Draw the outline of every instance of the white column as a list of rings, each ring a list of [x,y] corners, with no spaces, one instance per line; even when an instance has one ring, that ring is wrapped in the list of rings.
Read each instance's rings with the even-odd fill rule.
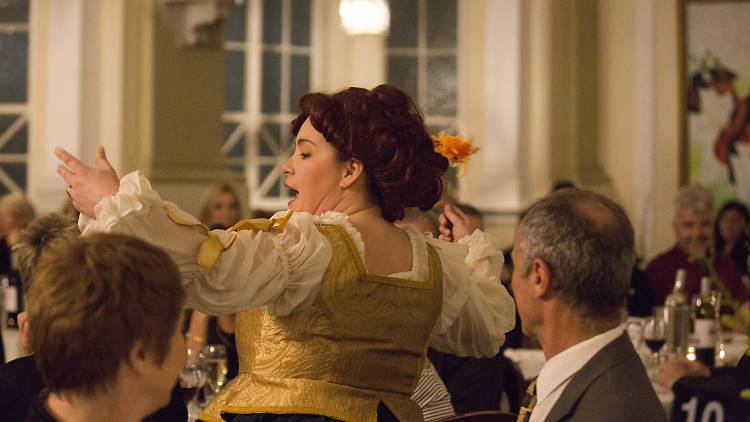
[[[350,36],[349,47],[349,85],[370,89],[385,82],[386,78],[386,72],[385,35],[369,35],[356,35]]]
[[[655,9],[653,0],[637,0],[635,7],[636,29],[635,36],[636,50],[635,61],[635,100],[636,108],[634,150],[635,162],[632,175],[635,182],[635,204],[632,223],[636,232],[636,238],[638,254],[642,256],[653,250],[654,239],[652,235],[655,221],[653,212],[650,207],[653,202],[653,178],[654,156],[651,151],[656,141],[654,117],[656,113],[654,93],[654,75],[653,71],[655,54],[654,41]]]
[[[340,24],[339,1],[313,0],[313,45],[316,52],[313,56],[311,84],[311,90],[333,91],[355,86],[370,89],[386,81],[386,35],[348,35]]]
[[[503,1],[459,2],[459,44],[458,49],[459,71],[459,118],[460,134],[470,139],[481,150],[469,159],[464,177],[460,179],[460,200],[473,204],[486,213],[492,224],[515,224],[515,215],[521,208],[521,183],[522,179],[521,148],[521,9],[522,5],[520,0]]]
[[[29,196],[40,213],[58,210],[65,199],[64,183],[56,172],[58,161],[53,152],[55,147],[62,147],[89,164],[93,164],[93,154],[98,145],[105,146],[110,160],[116,168],[120,168],[123,126],[124,0],[110,0],[103,2],[95,0],[48,1],[31,2],[30,83],[30,108],[32,116],[30,125]]]
[[[552,85],[550,36],[551,16],[549,0],[531,0],[525,5],[524,34],[524,46],[525,56],[523,60],[526,77],[523,83],[525,100],[522,105],[523,109],[522,119],[524,142],[521,146],[522,166],[522,194],[525,201],[542,195],[548,191],[551,177],[550,153],[551,121],[552,106],[549,93]]]
[[[50,2],[31,2],[30,83],[30,113],[31,117],[29,147],[29,185],[28,194],[40,214],[59,209],[65,198],[64,183],[55,172],[58,162],[52,150],[56,145],[76,154],[81,152],[81,90],[83,74],[81,67],[83,44],[83,0],[69,0]]]
[[[521,0],[509,0],[501,2],[492,1],[486,2],[485,21],[483,92],[484,118],[481,143],[482,153],[469,165],[474,177],[463,184],[473,188],[472,202],[486,212],[513,213],[521,208],[520,185],[520,104],[521,81],[520,77],[521,9]],[[473,173],[475,164],[483,171]],[[464,69],[472,65],[462,61]]]

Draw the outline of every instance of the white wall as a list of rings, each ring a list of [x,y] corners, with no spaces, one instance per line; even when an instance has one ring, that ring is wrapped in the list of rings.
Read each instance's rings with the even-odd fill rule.
[[[489,227],[509,245],[518,211],[548,190],[553,176],[552,142],[556,137],[550,124],[565,111],[552,95],[555,59],[549,25],[561,12],[557,0],[466,0],[459,3],[460,130],[483,149],[470,161],[459,198],[487,210]],[[149,63],[148,35],[136,30],[148,15],[148,0],[130,1],[71,0],[64,2],[32,2],[30,102],[30,138],[29,195],[42,212],[57,209],[64,198],[64,183],[57,177],[52,149],[56,144],[87,157],[100,142],[105,144],[116,166],[128,165],[134,153],[143,154],[147,147],[135,143],[147,142],[148,105],[132,94],[150,83],[142,68]],[[599,161],[610,180],[614,198],[623,203],[636,228],[639,250],[648,257],[671,244],[671,200],[679,186],[679,98],[677,18],[678,0],[597,1],[599,17],[598,144]],[[348,38],[338,25],[337,0],[314,0],[314,42],[322,43],[322,54],[313,62],[312,89],[333,90],[353,84],[374,85],[384,80],[383,38]],[[571,145],[557,145],[554,150],[571,151]]]
[[[617,198],[625,207],[634,225],[639,254],[648,259],[672,244],[672,200],[679,186],[679,76],[677,30],[677,1],[636,0],[631,2],[600,1],[601,54],[600,59],[600,127],[599,134],[602,162],[612,180]]]
[[[61,147],[84,159],[90,165],[93,160],[93,152],[98,145],[104,145],[113,164],[118,168],[121,161],[120,148],[122,144],[122,56],[123,52],[122,27],[122,0],[112,0],[100,3],[96,0],[69,0],[64,2],[31,1],[30,82],[30,102],[31,118],[30,127],[29,182],[28,195],[40,213],[58,211],[65,200],[65,183],[56,173],[58,161],[53,153],[54,147]]]
[[[65,199],[65,182],[56,175],[57,160],[52,153],[54,146],[60,146],[76,154],[80,153],[81,125],[81,87],[83,78],[81,62],[83,51],[83,0],[73,0],[66,2],[31,2],[30,81],[30,101],[29,178],[28,194],[40,214],[59,209]]]

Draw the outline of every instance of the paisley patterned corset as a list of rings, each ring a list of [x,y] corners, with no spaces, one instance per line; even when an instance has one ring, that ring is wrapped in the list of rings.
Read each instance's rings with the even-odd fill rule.
[[[311,305],[298,312],[284,316],[269,315],[264,308],[251,310],[237,315],[237,346],[240,359],[240,375],[222,391],[200,417],[209,420],[220,420],[220,412],[243,413],[298,413],[323,415],[342,420],[375,421],[378,403],[383,402],[401,421],[421,420],[421,410],[408,398],[421,373],[427,343],[439,316],[442,299],[442,273],[439,256],[429,245],[429,279],[415,281],[367,274],[361,258],[352,240],[343,228],[337,225],[318,225],[319,229],[330,242],[333,252],[317,297]]]

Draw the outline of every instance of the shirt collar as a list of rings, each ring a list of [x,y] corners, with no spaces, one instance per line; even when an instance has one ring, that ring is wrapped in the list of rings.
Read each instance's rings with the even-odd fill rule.
[[[577,344],[559,353],[547,361],[541,370],[537,379],[537,402],[541,401],[559,386],[571,377],[587,363],[593,355],[619,336],[624,331],[624,325],[621,324],[616,327],[595,336]]]

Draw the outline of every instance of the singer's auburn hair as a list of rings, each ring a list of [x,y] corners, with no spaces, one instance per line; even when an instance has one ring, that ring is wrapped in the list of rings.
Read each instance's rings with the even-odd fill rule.
[[[426,129],[422,114],[412,99],[400,89],[392,85],[384,84],[369,90],[353,87],[332,94],[312,93],[303,96],[299,102],[300,112],[292,123],[292,130],[295,137],[308,117],[312,125],[338,151],[339,159],[345,161],[353,158],[363,163],[369,194],[379,204],[383,218],[391,222],[402,219],[406,208],[415,207],[428,211],[440,198],[442,191],[441,177],[448,167],[448,160],[434,150],[434,142]]]

